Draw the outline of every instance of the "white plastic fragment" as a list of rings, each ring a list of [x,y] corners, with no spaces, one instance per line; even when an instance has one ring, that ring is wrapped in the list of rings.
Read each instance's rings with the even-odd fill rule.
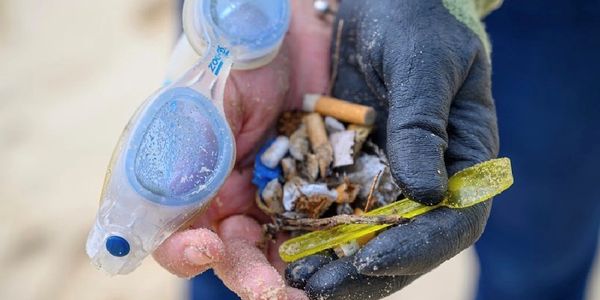
[[[374,194],[378,202],[382,204],[393,201],[401,194],[401,190],[395,182],[388,167],[382,162],[382,158],[374,155],[364,154],[357,159],[355,163],[348,172],[348,179],[354,183],[364,187],[369,187],[379,172],[382,172],[379,182]],[[366,199],[369,193],[369,188],[359,190],[359,197]]]
[[[343,123],[332,117],[328,116],[326,116],[324,120],[325,125],[326,129],[329,134],[333,134],[333,133],[346,130],[346,129]]]
[[[328,137],[333,148],[334,160],[333,166],[336,167],[348,166],[354,164],[353,152],[353,148],[355,141],[355,131],[349,130],[344,130],[332,134]]]
[[[386,167],[376,155],[362,154],[356,161],[352,169],[348,174],[348,179],[352,182],[357,184],[363,187],[370,187],[374,179],[379,172],[383,171]],[[359,191],[359,196],[363,198],[367,197],[369,193],[369,188],[364,188]]]
[[[299,186],[303,185],[305,182],[301,179],[299,177],[295,177],[285,183],[283,187],[283,199],[282,201],[285,211],[293,211],[297,200],[302,194],[299,189]]]
[[[302,194],[308,197],[317,196],[323,196],[328,198],[332,201],[335,201],[337,198],[337,191],[333,190],[329,190],[326,184],[307,184],[301,186],[300,189],[301,194]]]
[[[266,166],[270,168],[275,168],[287,153],[288,152],[290,143],[288,138],[285,136],[278,136],[275,140],[271,145],[261,156],[261,162]]]

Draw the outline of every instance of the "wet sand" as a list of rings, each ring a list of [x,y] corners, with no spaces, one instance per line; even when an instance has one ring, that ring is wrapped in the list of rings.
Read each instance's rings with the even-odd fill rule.
[[[89,263],[84,251],[84,242],[96,210],[105,168],[121,130],[141,101],[160,85],[173,39],[173,9],[169,0],[91,1],[59,0],[54,1],[9,0],[0,2],[0,163],[3,168],[0,179],[0,299],[183,299],[185,282],[160,269],[151,259],[146,260],[141,268],[131,275],[111,278],[95,270]],[[467,251],[389,299],[468,299],[471,294],[477,270],[473,251]],[[600,299],[600,278],[595,276],[596,289],[590,299]]]

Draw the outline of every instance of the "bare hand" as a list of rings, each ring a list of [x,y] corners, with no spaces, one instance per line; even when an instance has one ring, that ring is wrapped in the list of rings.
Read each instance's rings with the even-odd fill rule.
[[[226,285],[244,299],[307,299],[302,291],[286,287],[281,275],[285,266],[276,253],[278,245],[285,237],[278,237],[278,243],[268,243],[265,250],[256,246],[262,239],[261,223],[267,220],[254,204],[256,189],[252,184],[252,162],[256,151],[273,128],[277,119],[282,111],[300,108],[302,93],[324,93],[329,80],[329,48],[331,36],[330,24],[319,19],[315,15],[310,1],[292,1],[292,18],[290,29],[279,54],[271,63],[259,69],[246,71],[233,71],[227,84],[225,95],[225,110],[236,139],[237,155],[236,167],[216,197],[204,212],[192,220],[191,225],[174,234],[161,245],[154,254],[155,259],[165,268],[178,276],[192,277],[212,267]]]

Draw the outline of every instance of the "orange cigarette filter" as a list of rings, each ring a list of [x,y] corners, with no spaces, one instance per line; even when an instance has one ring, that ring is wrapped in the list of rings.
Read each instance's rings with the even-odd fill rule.
[[[316,112],[322,115],[330,116],[342,121],[354,124],[371,126],[375,122],[376,116],[375,110],[371,107],[353,103],[343,100],[316,94],[305,94],[303,101],[303,110],[306,112]]]

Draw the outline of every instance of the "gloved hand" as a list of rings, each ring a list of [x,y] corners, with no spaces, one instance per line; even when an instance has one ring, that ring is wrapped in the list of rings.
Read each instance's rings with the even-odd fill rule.
[[[439,203],[447,190],[448,176],[471,165],[496,157],[499,146],[494,103],[491,96],[489,44],[479,17],[491,8],[493,3],[473,0],[343,0],[340,5],[337,21],[343,20],[338,70],[334,88],[334,96],[373,106],[378,110],[376,141],[386,149],[392,174],[406,196],[427,205]],[[416,218],[412,222],[389,229],[380,234],[352,256],[334,260],[326,255],[316,255],[291,263],[286,272],[286,278],[292,286],[304,288],[311,299],[374,299],[386,296],[398,290],[474,243],[482,233],[492,204],[487,202],[462,210],[442,208]]]

